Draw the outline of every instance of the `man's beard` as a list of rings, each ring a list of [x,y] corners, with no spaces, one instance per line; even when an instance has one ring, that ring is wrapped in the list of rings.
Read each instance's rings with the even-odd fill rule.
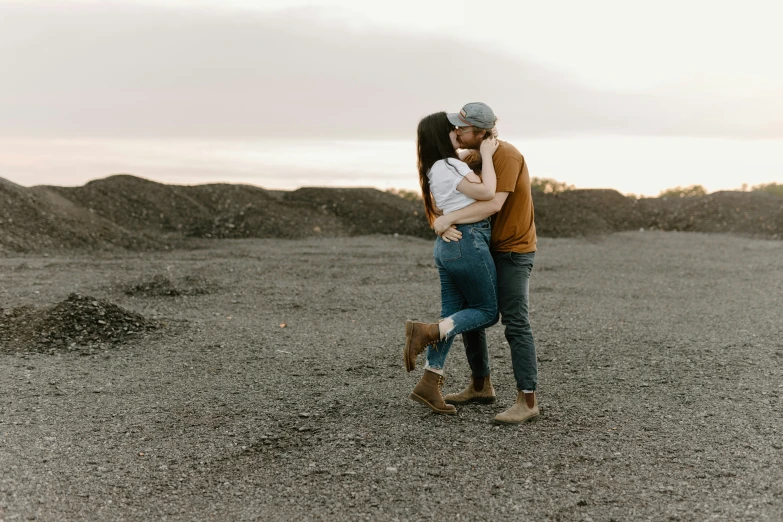
[[[474,138],[472,140],[468,141],[463,141],[461,144],[463,149],[477,149],[482,146],[481,145],[481,140]]]
[[[481,142],[482,141],[475,138],[469,141],[464,140],[460,138],[459,140],[460,148],[467,149],[478,149],[480,146]]]

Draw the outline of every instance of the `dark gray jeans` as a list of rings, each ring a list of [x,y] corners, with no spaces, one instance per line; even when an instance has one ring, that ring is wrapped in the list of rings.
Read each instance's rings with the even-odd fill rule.
[[[493,252],[493,257],[497,271],[498,289],[498,304],[502,323],[505,327],[505,335],[510,347],[513,369],[518,391],[535,391],[537,386],[537,362],[535,344],[529,320],[529,281],[535,258],[535,252],[521,254],[510,252]],[[489,358],[485,330],[463,333],[466,355],[474,377],[483,377],[490,374]]]

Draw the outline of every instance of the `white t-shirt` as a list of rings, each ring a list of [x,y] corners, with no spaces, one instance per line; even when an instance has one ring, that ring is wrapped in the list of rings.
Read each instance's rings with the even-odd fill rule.
[[[428,174],[430,185],[430,190],[437,206],[446,214],[450,213],[465,207],[477,201],[461,193],[456,188],[466,175],[472,171],[466,163],[458,159],[450,158],[447,160],[440,160],[434,163]],[[449,165],[445,164],[448,160]]]

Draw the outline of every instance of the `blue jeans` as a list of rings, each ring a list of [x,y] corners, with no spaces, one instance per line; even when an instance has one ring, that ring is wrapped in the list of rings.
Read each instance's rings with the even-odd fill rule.
[[[536,391],[538,374],[535,344],[529,320],[529,280],[535,257],[535,253],[494,252],[493,256],[498,275],[498,303],[502,323],[505,327],[505,335],[510,347],[513,369],[518,391]],[[489,358],[485,332],[481,330],[462,334],[466,355],[474,377],[484,377],[490,374]]]
[[[437,239],[434,248],[435,263],[440,274],[442,307],[441,314],[442,318],[450,318],[454,323],[454,327],[436,344],[427,348],[426,356],[427,368],[442,369],[455,336],[469,331],[482,330],[496,323],[499,317],[498,313],[497,280],[496,268],[489,250],[490,234],[490,221],[486,219],[472,224],[456,225],[463,235],[460,241],[445,242],[441,238]]]

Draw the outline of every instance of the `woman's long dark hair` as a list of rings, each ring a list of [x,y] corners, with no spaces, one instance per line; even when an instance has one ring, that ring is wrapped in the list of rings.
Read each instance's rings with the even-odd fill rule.
[[[437,217],[427,174],[434,164],[441,159],[446,160],[450,158],[459,159],[453,147],[449,134],[455,127],[448,120],[446,112],[438,112],[425,117],[419,122],[417,130],[417,144],[419,179],[427,218],[431,226]]]

